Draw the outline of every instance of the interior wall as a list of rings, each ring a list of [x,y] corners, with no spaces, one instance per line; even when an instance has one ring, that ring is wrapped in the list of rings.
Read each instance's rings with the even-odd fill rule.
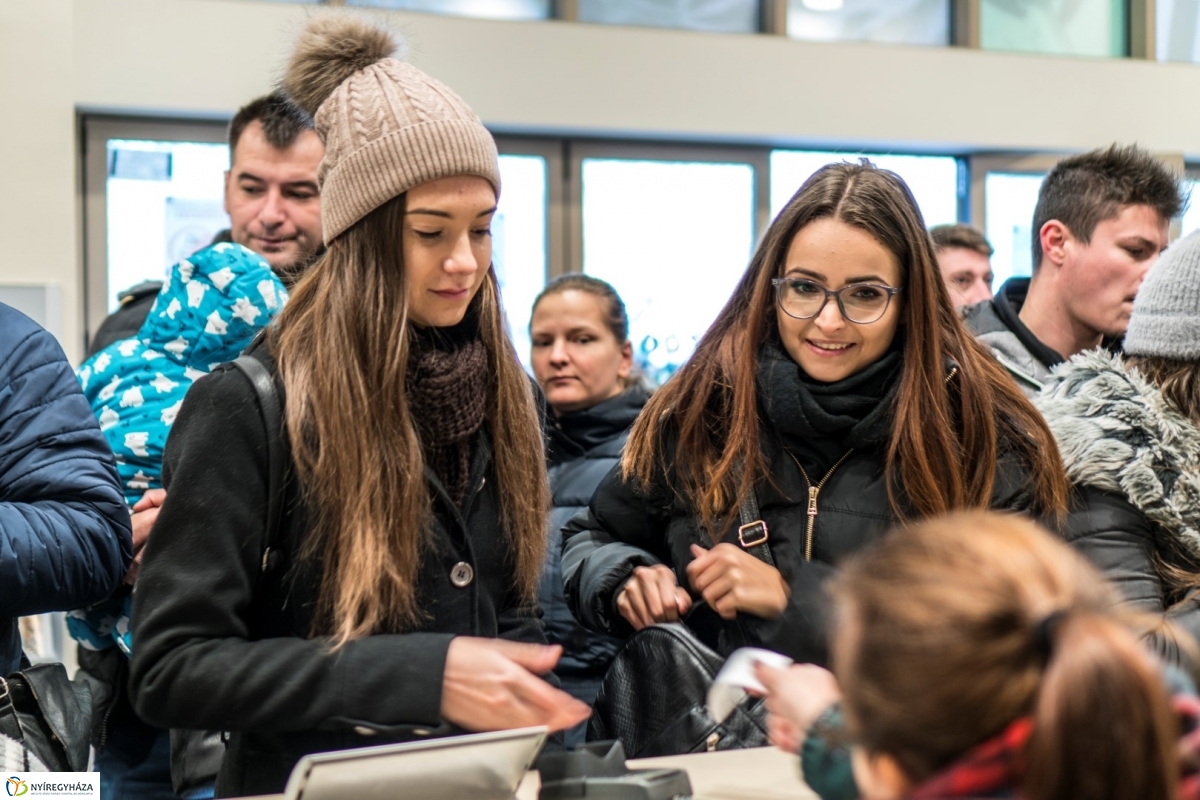
[[[943,48],[806,43],[765,35],[726,35],[555,22],[501,22],[393,12],[390,16],[409,36],[411,61],[459,91],[488,124],[500,130],[801,144],[841,144],[913,150],[1085,150],[1109,141],[1139,141],[1157,151],[1200,154],[1200,130],[1187,98],[1200,96],[1200,68],[1189,65],[1083,58],[1046,58]],[[225,115],[277,78],[293,35],[312,8],[244,0],[74,0],[76,64],[75,99],[83,108],[158,113]]]
[[[996,151],[1081,151],[1113,141],[1137,141],[1154,151],[1200,157],[1200,127],[1189,99],[1200,96],[1200,66],[1123,60],[1051,58],[940,48],[802,43],[775,36],[724,35],[553,22],[502,22],[395,13],[388,15],[408,36],[409,60],[456,89],[494,130],[512,132],[969,153]],[[0,280],[53,280],[63,283],[63,341],[73,358],[82,350],[82,283],[78,252],[75,111],[220,119],[277,81],[292,38],[313,8],[248,0],[3,0],[0,5],[0,106],[17,124],[0,125],[0,146],[7,157],[6,189],[0,201],[0,234],[10,246],[0,265]]]
[[[60,297],[58,335],[70,358],[77,358],[81,349],[73,345],[82,341],[82,316],[75,311],[81,307],[81,280],[76,202],[76,183],[72,0],[39,0],[35,2],[0,1],[0,151],[5,159],[0,187],[0,240],[5,244],[0,263],[0,285],[53,285]]]

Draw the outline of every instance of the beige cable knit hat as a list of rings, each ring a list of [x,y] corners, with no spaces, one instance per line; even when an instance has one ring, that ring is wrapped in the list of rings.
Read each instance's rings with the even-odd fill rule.
[[[363,16],[350,13],[327,13],[313,16],[300,34],[282,85],[290,99],[313,116],[316,131],[326,148],[318,173],[324,240],[326,244],[383,203],[424,182],[457,175],[477,175],[491,182],[499,197],[500,177],[495,141],[468,105],[452,90],[414,67],[395,58],[397,42],[392,32]]]

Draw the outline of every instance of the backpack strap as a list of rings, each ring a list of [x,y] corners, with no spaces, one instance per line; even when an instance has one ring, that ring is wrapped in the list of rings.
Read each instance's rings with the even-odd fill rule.
[[[768,544],[769,536],[768,527],[761,517],[755,491],[751,490],[739,508],[739,517],[738,542],[749,553],[770,566],[775,566]]]
[[[275,548],[280,524],[285,465],[282,440],[283,428],[281,404],[273,377],[260,360],[252,355],[243,354],[232,362],[248,379],[255,390],[268,439],[268,503],[267,522],[261,564],[261,574],[266,574],[278,564],[279,554]]]

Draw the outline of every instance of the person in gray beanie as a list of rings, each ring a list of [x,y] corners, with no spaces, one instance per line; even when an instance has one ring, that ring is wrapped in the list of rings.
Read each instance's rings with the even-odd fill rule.
[[[489,234],[501,186],[495,142],[473,111],[453,90],[395,57],[392,33],[352,13],[312,16],[300,37],[283,82],[289,96],[311,114],[326,151],[318,172],[325,253],[305,274],[269,330],[248,352],[283,406],[280,421],[241,369],[226,364],[195,383],[179,411],[163,456],[167,496],[146,551],[133,608],[134,648],[129,681],[136,711],[154,725],[230,732],[216,791],[223,797],[283,792],[291,768],[306,754],[475,731],[544,726],[555,732],[587,717],[590,709],[542,678],[556,665],[562,648],[547,646],[534,599],[545,551],[549,500],[541,425],[533,390],[505,330]]]
[[[1178,630],[1200,640],[1200,605],[1193,591],[1200,586],[1200,230],[1173,245],[1150,272],[1135,301],[1121,357],[1102,350],[1084,351],[1056,369],[1036,401],[1056,438],[1077,498],[1067,524],[1067,538],[1105,572],[1133,606],[1148,613],[1148,620],[1166,620],[1171,625],[1154,625],[1146,634],[1164,660],[1196,672],[1200,667],[1175,635]]]

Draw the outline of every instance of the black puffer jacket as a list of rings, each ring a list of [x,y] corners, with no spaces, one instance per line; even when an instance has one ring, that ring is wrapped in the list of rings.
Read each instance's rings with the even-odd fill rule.
[[[1164,579],[1158,563],[1200,575],[1200,428],[1165,402],[1160,391],[1117,356],[1098,350],[1080,354],[1056,370],[1037,402],[1056,437],[1069,475],[1077,491],[1077,505],[1068,519],[1067,538],[1107,575],[1134,607],[1165,619],[1200,640],[1200,602]],[[1191,667],[1169,630],[1156,630],[1150,637],[1155,648],[1166,662]]]
[[[740,644],[763,646],[804,662],[827,665],[827,616],[831,607],[823,586],[842,559],[879,538],[898,521],[888,500],[882,447],[853,452],[831,471],[819,491],[811,537],[812,561],[805,560],[809,486],[777,432],[763,420],[763,448],[775,485],[760,482],[756,491],[762,519],[768,524],[770,554],[792,590],[788,605],[780,619],[770,621],[744,613],[731,623],[705,622],[697,632],[711,647],[723,653]],[[615,609],[615,597],[636,566],[662,563],[673,567],[680,586],[689,586],[685,568],[693,559],[689,545],[711,546],[694,513],[669,491],[669,476],[661,475],[649,492],[641,492],[614,470],[601,482],[586,513],[581,513],[565,527],[563,563],[567,601],[578,618],[592,629],[627,636],[633,629]],[[1023,511],[1028,505],[1025,468],[1010,455],[1001,456],[991,508]],[[824,476],[813,475],[818,484]]]
[[[634,387],[621,394],[585,410],[566,414],[549,420],[549,476],[553,505],[550,517],[547,559],[539,590],[539,603],[543,609],[547,637],[550,643],[563,645],[563,655],[555,671],[561,675],[603,675],[623,640],[590,631],[580,625],[567,606],[563,591],[561,560],[561,528],[577,513],[586,507],[600,481],[617,464],[630,427],[649,397],[640,387]]]
[[[522,604],[512,586],[514,568],[500,523],[499,499],[488,436],[485,429],[475,435],[467,497],[460,511],[431,472],[425,474],[434,496],[435,520],[416,589],[427,618],[418,632],[367,636],[330,653],[328,642],[309,637],[320,566],[298,558],[308,529],[298,487],[289,481],[278,542],[282,560],[263,576],[261,572],[267,509],[268,443],[254,388],[236,368],[224,365],[195,383],[184,402],[167,444],[164,477],[169,493],[146,549],[134,609],[135,641],[130,684],[136,711],[150,723],[165,727],[218,729],[232,732],[217,787],[220,796],[281,792],[294,763],[304,754],[453,733],[440,716],[442,680],[447,648],[455,635],[494,636],[532,642],[545,642],[535,608]]]

